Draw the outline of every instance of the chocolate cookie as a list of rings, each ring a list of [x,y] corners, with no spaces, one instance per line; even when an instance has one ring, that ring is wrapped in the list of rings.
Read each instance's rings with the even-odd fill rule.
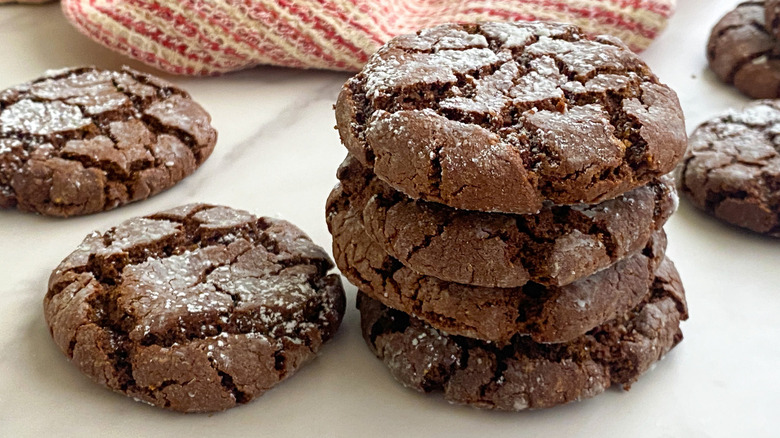
[[[218,411],[250,401],[292,374],[319,351],[338,329],[345,309],[345,299],[339,275],[326,273],[333,266],[328,256],[300,230],[286,221],[256,217],[242,210],[200,204],[192,204],[145,217],[131,219],[102,234],[93,233],[53,271],[44,303],[45,317],[55,343],[82,372],[100,384],[150,404],[182,412]]]
[[[745,94],[753,98],[769,98],[780,97],[780,47],[774,36],[765,26],[765,2],[742,2],[735,9],[724,16],[713,28],[707,47],[707,56],[710,67],[721,80],[734,86]]]
[[[594,205],[560,206],[545,206],[537,215],[514,215],[456,210],[441,204],[413,200],[390,188],[349,155],[337,172],[343,189],[357,209],[363,212],[363,223],[368,233],[387,253],[416,272],[448,281],[487,287],[518,287],[530,281],[542,284],[562,286],[592,274],[642,249],[655,231],[660,229],[677,207],[676,191],[671,178],[663,177],[611,200]]]
[[[539,212],[545,200],[557,204],[594,203],[615,197],[672,170],[685,151],[686,137],[683,116],[676,94],[658,80],[643,61],[618,40],[606,36],[590,40],[574,25],[535,22],[531,23],[485,23],[477,25],[444,25],[392,39],[372,57],[363,70],[344,85],[336,105],[337,127],[345,147],[380,178],[412,198],[438,202],[461,209],[524,214]]]
[[[776,38],[780,38],[780,0],[768,0],[764,2],[765,4],[765,26],[768,31]]]
[[[647,293],[653,281],[655,268],[663,258],[666,242],[665,234],[660,230],[643,251],[598,273],[562,287],[545,287],[534,282],[516,288],[488,288],[449,282],[417,273],[390,256],[365,233],[359,214],[337,186],[328,201],[328,224],[333,237],[333,252],[336,263],[344,276],[365,293],[391,307],[416,316],[436,328],[454,334],[501,343],[506,342],[516,334],[528,334],[537,342],[567,342],[595,327],[633,308]]]
[[[739,111],[733,110],[702,124],[691,135],[690,146],[685,159],[678,170],[678,182],[682,193],[697,207],[725,221],[757,232],[780,237],[780,102],[773,100],[755,101]]]
[[[42,78],[0,92],[0,206],[55,216],[68,216],[95,213],[149,197],[172,186],[196,170],[211,154],[218,136],[210,123],[210,116],[182,90],[160,79],[125,68],[117,72],[85,67],[50,72]]]
[[[393,376],[405,386],[423,392],[443,391],[445,399],[451,402],[471,405],[482,408],[514,410],[545,408],[595,396],[614,384],[626,389],[683,339],[678,323],[688,318],[683,288],[673,264],[667,260],[662,264],[652,290],[633,310],[565,344],[538,344],[523,336],[515,336],[509,344],[504,346],[443,333],[408,315],[389,308],[363,294],[357,295],[364,339],[375,355],[385,362]]]

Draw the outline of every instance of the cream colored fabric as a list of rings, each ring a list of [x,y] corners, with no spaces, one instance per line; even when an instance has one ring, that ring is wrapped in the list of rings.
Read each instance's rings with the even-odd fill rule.
[[[62,0],[62,7],[69,20],[83,33],[110,48],[171,73],[195,75],[221,73],[266,64],[294,67],[357,71],[378,47],[393,36],[446,22],[540,20],[568,22],[579,25],[592,34],[607,34],[619,37],[635,50],[645,49],[665,26],[676,0],[322,0]]]

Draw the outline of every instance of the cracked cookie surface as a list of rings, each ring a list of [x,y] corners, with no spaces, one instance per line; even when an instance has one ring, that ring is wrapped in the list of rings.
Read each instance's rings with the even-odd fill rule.
[[[670,177],[661,177],[642,187],[596,205],[546,206],[536,215],[514,215],[456,210],[440,204],[411,199],[387,186],[354,158],[349,155],[339,168],[338,175],[343,190],[357,210],[362,212],[363,224],[368,235],[391,256],[418,273],[453,282],[488,287],[518,287],[531,281],[545,285],[563,286],[601,270],[641,250],[655,231],[660,230],[677,206],[676,191]]]
[[[684,160],[678,169],[678,181],[680,192],[699,208],[718,218],[735,225],[776,237],[780,237],[780,103],[774,100],[755,101],[740,110],[732,110],[699,126],[691,135],[689,149]]]
[[[725,83],[732,84],[745,95],[754,98],[773,98],[780,97],[780,47],[771,29],[767,28],[766,21],[767,12],[763,1],[742,2],[733,10],[726,14],[713,28],[707,46],[707,56],[711,70]]]
[[[131,219],[104,233],[93,233],[53,271],[44,303],[45,317],[55,343],[83,373],[104,386],[153,405],[182,412],[203,412],[223,410],[253,399],[289,376],[318,353],[323,343],[334,336],[345,311],[345,298],[339,275],[326,273],[333,265],[327,254],[294,225],[282,220],[256,217],[244,211],[218,206],[192,204],[144,217]]]
[[[328,227],[333,237],[333,252],[336,263],[344,276],[365,293],[391,307],[415,316],[436,328],[449,333],[501,343],[509,341],[515,334],[527,334],[537,342],[566,342],[634,307],[647,293],[653,281],[656,268],[663,258],[666,246],[666,238],[663,231],[656,232],[643,251],[593,275],[561,287],[545,287],[536,283],[528,283],[520,287],[508,288],[482,287],[444,281],[435,277],[418,274],[389,255],[365,233],[360,213],[337,186],[329,198],[327,208]]]
[[[0,206],[54,216],[83,215],[112,209],[127,203],[147,198],[171,187],[194,171],[210,156],[218,135],[210,123],[210,116],[186,92],[163,80],[126,68],[116,72],[84,67],[48,72],[44,77],[0,92]]]
[[[673,264],[665,259],[652,289],[635,308],[615,319],[591,330],[584,335],[564,344],[538,344],[523,336],[515,336],[510,343],[503,346],[458,336],[448,335],[407,314],[391,309],[359,292],[357,304],[360,311],[363,336],[368,346],[387,366],[394,377],[405,386],[423,392],[443,391],[446,401],[490,409],[517,410],[545,408],[595,396],[615,384],[627,389],[681,340],[680,321],[688,318],[683,288]]]
[[[618,196],[672,170],[686,148],[686,137],[683,117],[676,94],[658,80],[645,64],[619,41],[605,36],[590,40],[573,25],[538,23],[484,23],[477,25],[444,25],[392,39],[373,56],[362,71],[344,85],[336,105],[337,126],[343,144],[361,163],[373,169],[377,176],[412,198],[442,203],[460,209],[525,214],[539,212],[545,200],[557,204],[595,203]]]

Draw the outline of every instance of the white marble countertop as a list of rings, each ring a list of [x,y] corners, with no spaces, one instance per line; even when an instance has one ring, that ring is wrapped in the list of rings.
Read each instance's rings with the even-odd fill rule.
[[[745,233],[704,216],[685,203],[667,225],[670,255],[676,263],[687,288],[692,318],[682,326],[686,340],[626,393],[615,389],[591,400],[543,411],[516,413],[489,412],[448,404],[439,396],[423,396],[400,386],[365,346],[359,333],[353,286],[347,284],[348,310],[342,330],[317,359],[290,379],[250,404],[214,415],[183,415],[156,409],[96,386],[71,366],[50,339],[41,310],[49,272],[93,229],[105,229],[128,218],[195,201],[223,204],[290,220],[305,230],[316,242],[329,249],[331,241],[324,222],[324,204],[345,151],[339,143],[331,107],[347,74],[274,68],[259,68],[217,78],[169,78],[189,90],[212,115],[220,138],[214,153],[201,169],[174,188],[151,199],[102,214],[61,220],[8,211],[0,214],[0,436],[349,436],[543,436],[760,436],[778,436],[780,400],[780,241]],[[717,81],[707,69],[703,51],[711,27],[737,0],[679,0],[678,12],[661,38],[643,56],[657,74],[678,92],[691,130],[704,119],[747,100]],[[34,78],[47,69],[83,64],[115,69],[125,63],[145,71],[149,70],[91,42],[67,25],[57,6],[0,6],[0,89]]]

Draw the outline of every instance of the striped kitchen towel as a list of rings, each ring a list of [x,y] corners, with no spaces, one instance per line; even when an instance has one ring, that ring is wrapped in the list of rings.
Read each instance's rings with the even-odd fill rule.
[[[636,51],[646,48],[664,27],[673,11],[676,0],[62,0],[62,6],[66,16],[81,32],[110,48],[170,73],[190,75],[207,75],[243,69],[260,64],[353,71],[359,69],[379,46],[394,36],[445,22],[543,20],[575,23],[591,34],[608,34],[619,37]]]

